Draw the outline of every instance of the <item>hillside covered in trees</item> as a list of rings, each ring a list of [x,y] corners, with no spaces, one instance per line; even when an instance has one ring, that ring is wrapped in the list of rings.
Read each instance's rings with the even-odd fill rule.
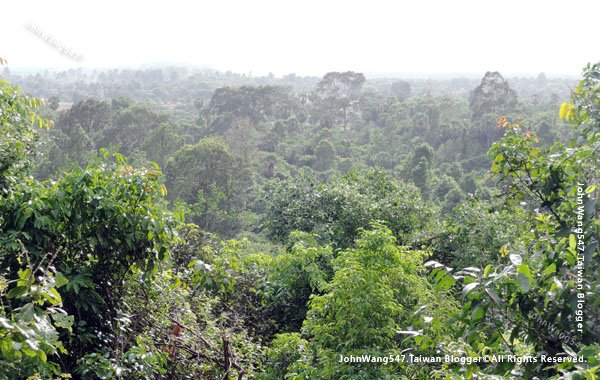
[[[579,81],[552,77],[504,78],[500,72],[486,72],[482,78],[426,79],[371,78],[354,71],[329,72],[322,77],[260,77],[174,67],[141,70],[69,71],[30,75],[13,74],[6,65],[0,80],[0,379],[566,379],[597,379],[600,363],[598,238],[600,234],[598,186],[600,162],[600,65],[587,65]]]

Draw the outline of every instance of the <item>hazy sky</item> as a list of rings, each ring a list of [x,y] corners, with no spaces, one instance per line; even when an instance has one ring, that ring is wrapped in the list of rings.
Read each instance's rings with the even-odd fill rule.
[[[150,63],[205,64],[220,70],[261,75],[270,72],[280,75],[294,72],[300,75],[322,75],[328,71],[354,70],[369,73],[482,73],[496,69],[504,74],[530,73],[567,74],[578,76],[585,63],[600,60],[599,26],[600,0],[547,1],[526,0],[466,1],[462,0],[317,1],[203,0],[135,1],[120,0],[86,1],[26,1],[6,0],[0,6],[0,56],[8,60],[10,67],[50,67],[54,68],[136,66]],[[54,45],[60,44],[83,57],[77,62],[28,29],[25,25],[31,25],[54,39]]]

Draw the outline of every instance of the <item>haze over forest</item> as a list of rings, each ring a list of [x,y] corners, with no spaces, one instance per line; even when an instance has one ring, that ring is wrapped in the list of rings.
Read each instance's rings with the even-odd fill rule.
[[[10,37],[2,39],[3,57],[15,68],[137,68],[146,64],[165,63],[188,66],[208,65],[215,69],[262,76],[271,72],[278,76],[289,74],[323,76],[326,72],[351,70],[371,74],[418,74],[455,73],[481,76],[487,71],[499,71],[505,75],[537,74],[578,76],[583,63],[595,61],[599,49],[589,39],[597,33],[595,15],[600,13],[600,5],[594,0],[579,0],[567,6],[561,1],[506,1],[499,3],[463,1],[447,2],[432,0],[413,2],[373,1],[369,2],[325,1],[282,2],[268,0],[252,2],[228,1],[193,3],[181,0],[167,2],[149,1],[142,8],[138,3],[111,0],[98,3],[83,3],[75,1],[41,2],[8,2],[2,6],[5,17],[0,25],[0,35]],[[59,53],[33,33],[27,25],[37,28],[81,55],[80,61]],[[568,17],[569,12],[576,13],[578,17]]]

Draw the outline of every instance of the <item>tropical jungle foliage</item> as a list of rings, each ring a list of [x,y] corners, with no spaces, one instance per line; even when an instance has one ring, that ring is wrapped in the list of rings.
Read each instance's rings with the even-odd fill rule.
[[[87,73],[76,71],[34,76],[4,75],[0,82],[0,379],[496,379],[596,379],[600,370],[600,275],[598,267],[600,148],[600,65],[588,65],[579,84],[547,77],[506,79],[498,72],[487,72],[480,83],[462,78],[440,81],[370,79],[357,72],[331,72],[320,78],[294,76],[261,78],[175,68]],[[347,359],[368,357],[380,362],[358,362]],[[503,356],[514,360],[476,360]],[[457,360],[423,360],[451,357]]]

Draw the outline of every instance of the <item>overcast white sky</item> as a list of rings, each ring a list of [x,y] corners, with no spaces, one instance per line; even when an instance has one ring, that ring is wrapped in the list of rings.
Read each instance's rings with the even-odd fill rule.
[[[270,72],[280,75],[291,73],[320,76],[329,71],[353,70],[368,73],[468,73],[479,75],[489,70],[497,70],[505,74],[536,73],[580,75],[583,66],[588,62],[600,60],[599,26],[600,4],[599,0],[545,1],[532,0],[474,1],[459,0],[367,1],[341,1],[229,0],[197,1],[189,0],[149,1],[105,0],[101,1],[26,1],[7,0],[0,5],[0,56],[8,60],[9,68],[28,67],[50,67],[54,68],[138,66],[150,63],[205,64],[220,70],[261,75]],[[33,25],[83,56],[82,60],[76,61],[64,55],[27,29],[26,24]]]

